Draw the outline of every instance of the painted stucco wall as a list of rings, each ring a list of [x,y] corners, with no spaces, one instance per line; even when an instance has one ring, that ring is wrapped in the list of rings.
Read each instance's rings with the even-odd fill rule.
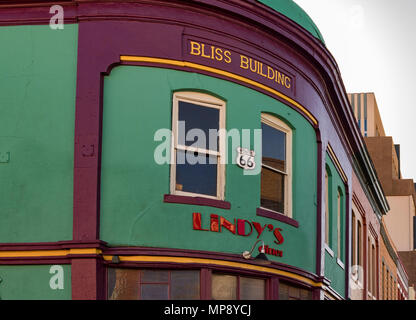
[[[73,163],[75,98],[78,25],[65,25],[64,30],[53,30],[46,26],[30,26],[0,27],[0,153],[0,242],[42,242],[72,239]]]
[[[49,265],[0,265],[0,300],[71,300],[71,269],[70,265],[60,265],[58,270],[55,266]],[[61,277],[59,280],[57,277]]]
[[[217,214],[232,222],[238,218],[282,228],[282,234],[285,240],[281,245],[274,244],[273,233],[266,229],[261,237],[269,246],[283,251],[283,257],[268,256],[270,259],[315,272],[316,264],[316,223],[317,147],[314,129],[301,115],[278,101],[250,89],[225,81],[197,74],[157,68],[126,66],[114,68],[104,83],[103,146],[102,151],[101,200],[101,216],[100,225],[101,239],[113,246],[123,245],[191,249],[241,254],[245,250],[249,250],[256,240],[256,231],[249,238],[235,235],[224,229],[221,233],[192,230],[192,212],[202,213],[202,226],[209,229],[209,214]],[[292,126],[293,130],[293,218],[299,222],[299,228],[267,218],[256,216],[256,208],[260,206],[260,175],[243,175],[243,170],[233,163],[226,166],[225,200],[231,202],[231,210],[200,206],[168,203],[163,203],[163,195],[169,193],[169,164],[157,165],[154,159],[154,150],[162,141],[154,141],[154,133],[161,128],[171,129],[172,95],[175,90],[201,90],[215,94],[226,100],[226,129],[260,129],[260,112],[274,113]],[[230,144],[228,149],[229,159],[235,159],[236,155]],[[260,154],[256,153],[257,166],[261,164]]]

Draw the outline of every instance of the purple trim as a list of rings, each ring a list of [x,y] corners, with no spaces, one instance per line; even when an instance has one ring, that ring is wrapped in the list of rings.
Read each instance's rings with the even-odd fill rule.
[[[277,212],[276,212],[262,208],[257,208],[256,211],[256,215],[272,219],[291,225],[297,228],[299,227],[299,225],[298,221],[288,217],[284,215]]]
[[[200,273],[200,299],[203,300],[211,300],[211,289],[212,291],[211,284],[212,280],[211,278],[212,274],[211,269],[205,268],[201,268]]]
[[[44,265],[65,264],[71,264],[71,260],[66,258],[66,257],[61,259],[52,257],[43,257],[36,259],[35,260],[32,256],[27,258],[0,258],[0,265]]]
[[[231,209],[231,206],[230,202],[201,197],[182,196],[176,195],[165,194],[164,197],[164,202],[169,203],[175,203],[193,205],[207,206],[219,208],[224,209]]]
[[[278,300],[279,294],[279,278],[277,277],[273,277],[270,279],[269,290],[269,296],[270,300]]]
[[[83,248],[98,248],[102,249],[106,246],[106,242],[99,240],[95,241],[85,241],[81,242],[77,241],[66,241],[50,242],[28,243],[0,243],[0,251],[22,251],[43,250],[58,250],[62,249]]]

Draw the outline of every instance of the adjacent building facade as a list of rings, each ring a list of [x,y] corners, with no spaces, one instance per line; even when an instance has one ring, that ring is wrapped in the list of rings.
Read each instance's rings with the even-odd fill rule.
[[[382,217],[381,226],[382,243],[380,254],[381,299],[406,299],[413,294],[414,286],[415,260],[415,211],[416,197],[413,179],[404,179],[401,174],[400,167],[400,145],[394,145],[392,137],[386,136],[374,93],[354,93],[349,95],[351,106],[356,117],[359,128],[362,134],[383,189],[389,204],[390,209],[386,215]]]
[[[12,1],[0,7],[0,37],[5,49],[0,52],[0,61],[7,61],[0,76],[1,103],[0,136],[1,145],[0,182],[0,298],[5,299],[317,299],[378,299],[380,271],[378,262],[382,244],[381,219],[389,207],[350,106],[337,66],[317,28],[304,11],[291,1],[203,1],[74,1],[56,3],[65,13],[62,28],[51,25],[50,3],[39,1]],[[264,253],[268,261],[256,259],[257,253]],[[352,277],[356,287],[349,285]]]

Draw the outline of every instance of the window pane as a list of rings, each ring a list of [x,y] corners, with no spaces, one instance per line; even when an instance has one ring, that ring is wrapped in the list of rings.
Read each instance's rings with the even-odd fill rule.
[[[176,176],[176,190],[180,191],[217,196],[217,156],[210,156],[202,153],[196,154],[193,152],[178,150],[177,153]]]
[[[169,298],[168,293],[168,284],[141,284],[141,299],[144,300],[166,300]]]
[[[303,289],[300,289],[300,299],[303,300],[312,300],[312,291],[305,289],[301,288]]]
[[[262,163],[269,166],[284,172],[286,171],[286,134],[283,132],[272,127],[262,123]]]
[[[289,298],[296,299],[300,299],[300,288],[292,286],[289,286]]]
[[[219,126],[219,109],[201,106],[199,105],[187,102],[179,101],[178,114],[178,121],[185,121],[185,126],[184,130],[185,136],[181,135],[180,129],[178,132],[178,143],[182,145],[190,146],[196,143],[195,146],[205,149],[210,149],[209,146],[211,145],[216,147],[212,150],[218,151],[218,137],[214,137],[217,141],[209,141],[209,129],[216,129],[218,132]],[[205,141],[195,138],[191,141],[185,141],[188,132],[193,129],[200,129],[204,133]]]
[[[138,299],[139,283],[139,270],[131,269],[122,269],[108,268],[108,298],[111,300],[133,300]]]
[[[263,167],[261,171],[261,206],[268,209],[282,213],[284,213],[285,209],[284,204],[284,187],[285,175],[273,171],[264,167]]]
[[[236,300],[237,282],[237,276],[224,275],[212,274],[212,300]]]
[[[164,270],[142,270],[141,273],[141,281],[142,283],[146,282],[168,282],[169,278],[168,275],[168,271]]]
[[[302,288],[297,286],[282,282],[280,282],[279,285],[279,300],[312,300],[312,293],[310,290]]]
[[[281,282],[279,284],[279,300],[289,300],[289,286]]]
[[[264,300],[265,298],[265,280],[261,279],[248,278],[244,277],[240,277],[240,299],[243,300]]]
[[[171,299],[176,300],[187,300],[200,299],[200,280],[199,271],[190,270],[188,271],[171,271]]]

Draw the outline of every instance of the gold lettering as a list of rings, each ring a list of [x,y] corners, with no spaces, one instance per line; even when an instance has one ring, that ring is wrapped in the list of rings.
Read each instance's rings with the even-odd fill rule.
[[[260,63],[259,61],[259,65],[258,74],[259,74],[264,77],[268,77],[263,73],[263,63]]]
[[[224,52],[224,57],[225,55],[224,61],[227,63],[231,63],[232,59],[231,61],[231,52],[227,50],[225,51]]]
[[[291,79],[289,77],[285,76],[285,87],[289,89],[290,89],[291,85]]]
[[[223,60],[222,49],[218,48],[216,48],[215,51],[216,55],[215,58],[217,61],[221,61]]]
[[[268,79],[273,80],[275,77],[275,73],[274,69],[269,66],[266,68],[268,68],[268,72],[267,77]],[[272,73],[272,76],[269,75]]]
[[[250,64],[250,70],[254,73],[258,72],[257,71],[257,64],[258,62],[256,60],[249,58]],[[254,69],[253,66],[252,61],[253,63],[254,61]]]
[[[190,41],[191,46],[191,50],[190,54],[193,55],[197,55],[198,57],[201,53],[201,49],[200,51],[201,47],[200,44],[198,42]]]
[[[240,67],[244,69],[248,69],[249,68],[248,63],[249,63],[249,59],[245,56],[243,55],[239,55],[241,56],[241,60]]]
[[[276,78],[277,82],[282,85],[284,85],[284,75],[279,72],[277,72],[277,76],[278,75]]]
[[[205,58],[212,58],[210,56],[205,54],[205,44],[201,44],[202,50],[201,49],[202,53],[201,56]]]

